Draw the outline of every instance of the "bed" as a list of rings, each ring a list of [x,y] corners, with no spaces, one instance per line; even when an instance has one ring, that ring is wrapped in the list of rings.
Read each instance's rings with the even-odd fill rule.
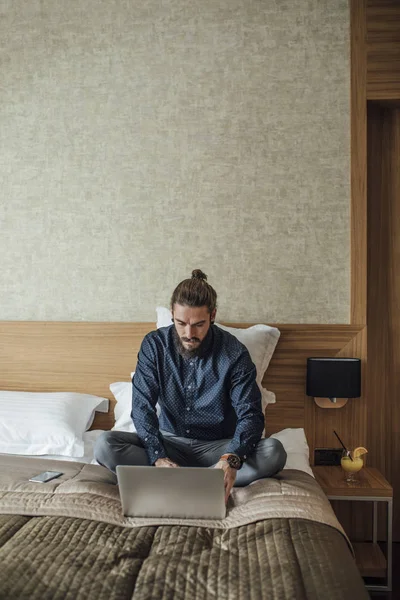
[[[275,477],[233,490],[227,517],[223,522],[129,519],[122,516],[115,476],[99,465],[90,464],[90,451],[84,460],[61,460],[7,453],[0,456],[0,557],[1,563],[0,598],[61,599],[202,599],[340,599],[369,598],[354,561],[350,544],[321,489],[307,469],[297,468],[295,452],[292,463]],[[0,327],[2,369],[0,390],[26,390],[30,393],[72,391],[100,396],[110,401],[109,412],[97,413],[89,431],[89,447],[96,435],[95,431],[113,428],[115,399],[108,389],[112,382],[129,381],[141,339],[155,324],[45,323],[3,323]],[[274,432],[299,429],[306,424],[296,411],[292,419],[282,408],[282,417]],[[42,486],[28,481],[32,475],[50,469],[63,471],[63,476]],[[282,337],[275,353],[287,355],[287,345]],[[266,380],[269,390],[280,389],[270,375]],[[279,398],[273,408],[277,416],[279,409]]]

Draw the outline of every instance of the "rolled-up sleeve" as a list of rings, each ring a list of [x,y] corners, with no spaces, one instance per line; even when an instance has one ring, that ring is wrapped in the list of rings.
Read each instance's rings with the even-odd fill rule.
[[[246,460],[247,456],[253,452],[261,437],[264,426],[264,416],[262,411],[261,398],[261,393],[256,382],[256,369],[247,351],[244,351],[234,366],[232,373],[231,384],[231,401],[237,417],[237,422],[234,435],[227,449],[227,452],[237,454],[242,460]]]
[[[131,415],[139,437],[146,451],[150,464],[154,464],[158,458],[162,458],[167,456],[162,440],[159,427],[159,423],[156,411],[156,406],[159,395],[159,385],[157,371],[156,349],[153,342],[146,336],[143,341],[138,355],[138,359],[136,369],[132,379],[132,408]]]

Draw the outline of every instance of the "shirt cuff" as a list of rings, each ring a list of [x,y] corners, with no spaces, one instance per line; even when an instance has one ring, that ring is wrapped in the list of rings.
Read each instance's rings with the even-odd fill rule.
[[[257,445],[258,444],[251,444],[250,450],[248,446],[245,447],[241,446],[242,447],[233,446],[229,445],[225,452],[226,454],[233,453],[231,454],[235,454],[244,462],[245,462],[249,456],[255,449]]]
[[[160,458],[166,458],[167,456],[164,447],[160,444],[150,446],[146,446],[144,441],[144,443],[146,452],[148,457],[149,463],[150,465],[154,465],[155,462]]]

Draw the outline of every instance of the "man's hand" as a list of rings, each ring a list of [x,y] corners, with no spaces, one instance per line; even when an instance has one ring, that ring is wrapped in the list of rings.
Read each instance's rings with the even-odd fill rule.
[[[168,458],[160,458],[156,460],[157,461],[153,464],[157,467],[161,467],[174,468],[179,467],[179,465],[175,463],[171,460]]]
[[[225,500],[225,504],[227,504],[231,491],[236,479],[237,471],[236,469],[231,468],[226,460],[220,460],[215,466],[215,468],[223,469],[224,473]]]

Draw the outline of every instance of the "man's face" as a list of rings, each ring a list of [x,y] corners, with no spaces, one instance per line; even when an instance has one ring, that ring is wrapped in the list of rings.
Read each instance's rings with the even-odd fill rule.
[[[197,351],[207,334],[210,327],[211,323],[215,319],[216,309],[210,314],[206,306],[196,307],[192,307],[181,305],[176,303],[173,307],[172,313],[176,330],[183,347],[188,353]]]

